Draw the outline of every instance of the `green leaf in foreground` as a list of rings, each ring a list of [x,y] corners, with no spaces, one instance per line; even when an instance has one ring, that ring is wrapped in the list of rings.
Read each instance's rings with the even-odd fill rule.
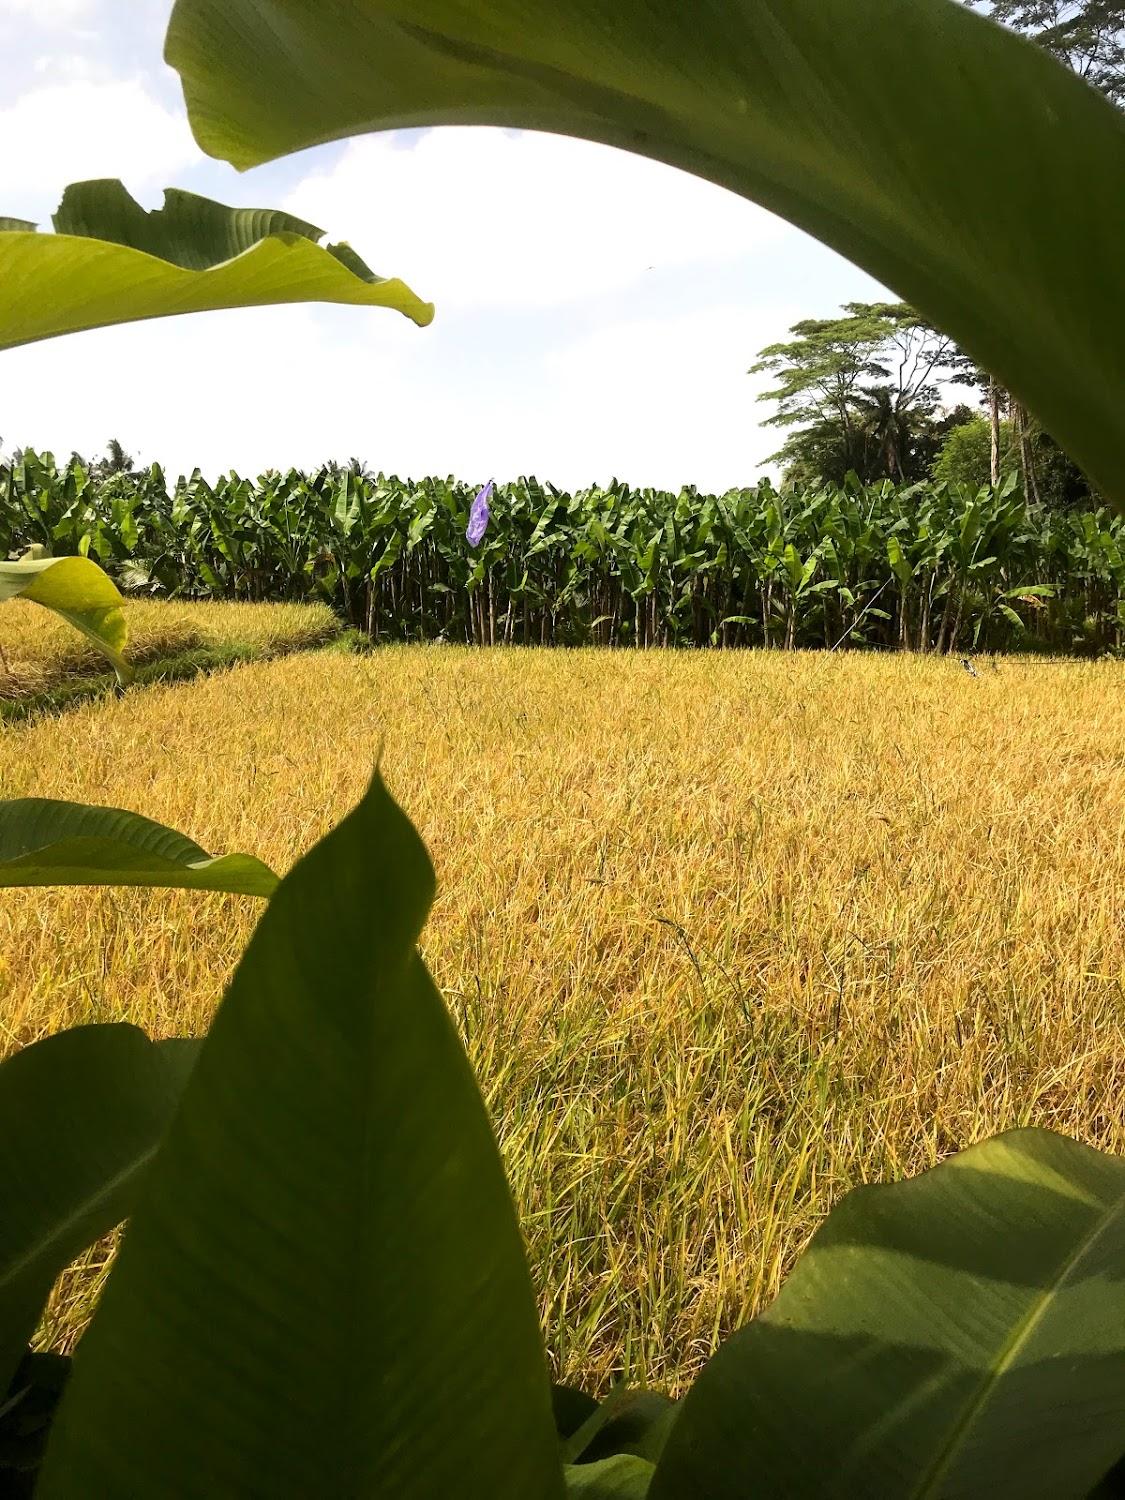
[[[0,1396],[0,1491],[7,1500],[31,1500],[53,1417],[70,1371],[71,1361],[66,1356],[28,1351],[20,1363],[5,1395]]]
[[[644,1500],[652,1481],[652,1466],[641,1458],[635,1458],[630,1454],[617,1454],[612,1458],[605,1458],[596,1464],[573,1464],[563,1470],[568,1496],[583,1496],[587,1500]]]
[[[996,1137],[905,1183],[858,1188],[830,1215],[767,1313],[734,1336],[715,1356],[685,1399],[658,1465],[652,1500],[744,1498],[748,1493],[791,1496],[968,1497],[1003,1493],[1031,1500],[1069,1500],[1088,1493],[1125,1450],[1125,1162],[1045,1131],[1023,1130]]]
[[[60,1033],[21,1050],[0,1065],[0,1204],[0,1392],[5,1391],[35,1328],[55,1278],[68,1262],[126,1217],[188,1076],[196,1045],[193,1041],[153,1044],[138,1029],[126,1025],[85,1026]]]
[[[555,1383],[551,1386],[551,1393],[554,1422],[560,1442],[570,1438],[579,1431],[587,1420],[598,1412],[599,1404],[596,1399],[577,1388]]]
[[[120,809],[35,798],[0,802],[0,887],[84,885],[137,886],[215,891],[264,897],[272,896],[279,879],[262,861],[243,853],[212,857],[191,839],[146,817]]]
[[[106,573],[89,559],[75,556],[59,558],[28,557],[14,562],[0,561],[0,603],[19,597],[36,603],[59,615],[93,642],[112,664],[120,682],[128,683],[134,671],[122,654],[128,635],[120,591]],[[2,255],[3,238],[0,234],[0,260]]]
[[[564,1463],[589,1463],[624,1454],[640,1457],[655,1464],[679,1411],[678,1405],[665,1395],[652,1391],[618,1387],[561,1446]]]
[[[593,1463],[567,1467],[564,1471],[567,1496],[583,1497],[587,1500],[643,1500],[648,1494],[654,1470],[652,1464],[643,1459],[630,1455],[617,1455],[608,1459]]]
[[[204,149],[243,168],[324,141],[378,129],[451,123],[540,129],[595,139],[667,161],[752,198],[826,242],[901,294],[1019,396],[1072,456],[1120,503],[1125,503],[1125,439],[1119,395],[1125,387],[1125,314],[1121,246],[1125,222],[1125,116],[1045,53],[952,0],[573,0],[562,7],[533,0],[423,0],[176,0],[165,55],[182,76],[195,135]]]
[[[213,1025],[79,1356],[50,1444],[38,1494],[50,1497],[379,1496],[381,1500],[550,1500],[563,1492],[545,1362],[517,1224],[484,1106],[452,1023],[414,946],[434,894],[432,869],[417,835],[377,778],[362,804],[285,878],[262,918]]]
[[[296,302],[319,301],[395,308],[423,327],[433,319],[433,306],[420,300],[402,281],[377,277],[347,245],[321,246],[322,231],[282,211],[233,208],[179,189],[166,190],[164,208],[147,213],[117,180],[104,179],[69,186],[54,220],[56,234],[40,235],[14,221],[0,221],[0,349],[94,327],[191,312]]]

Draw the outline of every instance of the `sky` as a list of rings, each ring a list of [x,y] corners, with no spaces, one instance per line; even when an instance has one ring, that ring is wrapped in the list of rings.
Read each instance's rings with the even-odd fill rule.
[[[118,176],[146,207],[159,207],[164,186],[178,186],[233,204],[288,209],[350,243],[378,274],[399,276],[438,308],[434,324],[422,331],[393,311],[310,305],[196,315],[80,334],[5,353],[0,371],[0,443],[94,455],[114,436],[141,462],[161,461],[170,472],[247,473],[359,456],[376,469],[406,477],[451,473],[468,482],[530,474],[568,488],[620,478],[633,484],[721,490],[755,481],[780,441],[777,430],[762,425],[773,409],[756,399],[767,385],[747,372],[757,353],[801,317],[830,316],[846,301],[887,296],[871,278],[801,232],[724,189],[612,148],[536,133],[462,128],[386,133],[318,148],[244,174],[204,156],[191,137],[177,77],[160,58],[171,0],[0,0],[0,214],[33,219],[45,229],[66,183],[91,177]]]

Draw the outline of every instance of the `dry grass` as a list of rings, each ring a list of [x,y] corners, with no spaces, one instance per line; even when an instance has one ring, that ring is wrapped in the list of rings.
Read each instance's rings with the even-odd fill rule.
[[[559,1372],[597,1386],[619,1373],[678,1386],[726,1332],[769,1298],[822,1213],[855,1182],[916,1171],[976,1139],[1017,1123],[1048,1125],[1108,1148],[1125,1148],[1125,839],[1125,694],[1117,664],[1006,663],[973,679],[950,660],[855,657],[545,653],[390,648],[366,659],[323,654],[256,666],[5,733],[0,748],[2,794],[39,792],[134,806],[190,832],[215,851],[246,847],[284,868],[355,800],[381,743],[388,780],[429,841],[441,891],[425,940],[428,960],[462,1022],[503,1142]],[[250,902],[133,893],[7,892],[0,908],[0,984],[9,1046],[73,1022],[129,1017],[160,1033],[203,1029],[254,917]],[[72,1328],[89,1295],[89,1279],[70,1277],[55,1303],[53,1331]]]
[[[128,657],[136,666],[193,651],[238,645],[261,657],[323,641],[338,631],[338,623],[327,605],[265,605],[199,602],[183,603],[128,599],[124,605],[129,627]],[[104,657],[83,636],[50,611],[24,600],[13,600],[0,609],[0,700],[32,698],[76,677],[98,676],[109,671]]]

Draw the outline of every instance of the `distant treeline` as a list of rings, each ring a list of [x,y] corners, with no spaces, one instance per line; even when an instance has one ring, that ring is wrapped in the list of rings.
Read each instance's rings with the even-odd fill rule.
[[[842,645],[934,651],[1017,649],[1114,652],[1125,643],[1123,521],[1107,510],[1061,511],[1026,502],[1014,474],[995,487],[974,489],[954,483],[860,484],[778,492],[767,482],[717,495],[611,486],[566,493],[530,478],[497,487],[484,540],[474,549],[464,535],[475,486],[439,479],[407,482],[332,465],[316,473],[268,473],[253,482],[233,474],[211,485],[198,472],[170,486],[158,465],[140,472],[89,469],[77,458],[60,468],[50,456],[27,452],[0,469],[0,556],[40,542],[57,554],[85,552],[112,571],[123,587],[172,596],[264,600],[324,599],[375,640],[445,640],[479,643],[811,647]]]

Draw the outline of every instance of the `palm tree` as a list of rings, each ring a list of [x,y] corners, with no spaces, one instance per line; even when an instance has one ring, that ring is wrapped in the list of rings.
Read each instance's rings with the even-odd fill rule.
[[[922,424],[919,419],[928,419],[929,414],[916,406],[902,403],[890,386],[867,386],[853,398],[858,411],[858,428],[867,451],[874,450],[878,462],[871,467],[900,482],[905,480],[905,460],[909,455]]]
[[[133,467],[134,461],[133,457],[127,453],[120,441],[115,436],[109,440],[107,446],[108,458],[105,462],[106,468],[109,473],[121,473],[130,471]]]
[[[96,479],[103,480],[118,474],[128,475],[132,472],[135,460],[124,448],[120,441],[114,436],[107,444],[107,457],[95,461],[90,467],[90,472]]]

